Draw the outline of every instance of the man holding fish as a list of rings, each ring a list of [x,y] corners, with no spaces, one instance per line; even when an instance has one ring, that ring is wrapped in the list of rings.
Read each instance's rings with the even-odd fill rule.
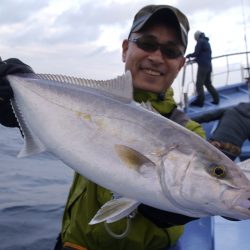
[[[178,190],[173,196],[165,179],[168,175],[161,166],[168,163],[173,173],[181,161],[188,162],[186,167],[188,178],[191,173],[197,174],[194,184],[198,187],[199,172],[198,161],[202,162],[208,177],[220,179],[233,176],[227,167],[232,161],[223,158],[223,154],[213,150],[212,146],[204,142],[204,146],[198,145],[204,141],[194,134],[195,141],[192,145],[183,147],[172,142],[170,148],[158,147],[151,156],[130,147],[131,142],[125,141],[129,134],[125,136],[119,135],[124,144],[115,144],[115,153],[114,158],[126,166],[125,170],[133,175],[142,173],[147,179],[147,174],[152,175],[158,180],[158,173],[161,180],[161,185],[153,182],[152,189],[156,186],[165,191],[164,196],[161,190],[156,198],[156,209],[152,205],[149,198],[142,197],[140,202],[122,197],[123,193],[116,192],[115,187],[110,183],[106,186],[115,188],[107,189],[76,173],[68,198],[63,217],[61,234],[55,249],[102,250],[111,249],[126,250],[166,249],[174,245],[184,231],[182,225],[196,217],[216,214],[220,202],[210,209],[211,205],[215,200],[212,194],[207,195],[210,200],[199,209],[190,205],[188,198],[192,197],[192,187],[187,186],[191,179],[184,180],[187,200],[180,198],[178,201]],[[200,125],[190,120],[185,114],[178,110],[174,100],[171,85],[185,62],[184,54],[187,46],[189,24],[185,15],[174,7],[166,5],[150,5],[142,8],[135,16],[129,36],[122,42],[122,59],[125,64],[125,70],[131,72],[133,87],[133,98],[138,103],[151,103],[150,114],[146,112],[145,117],[160,119],[159,123],[164,125],[168,120],[151,113],[156,111],[163,116],[172,120],[204,137],[204,132]],[[9,74],[32,73],[32,68],[15,59],[9,59],[0,64],[0,122],[6,126],[13,127],[18,125],[10,106],[10,99],[13,95],[11,88],[14,88],[14,99],[16,98],[15,78],[4,78]],[[102,120],[86,113],[82,118],[86,121],[91,121],[88,125],[94,123],[101,128],[105,127],[107,120],[112,118],[112,112]],[[249,183],[247,179],[236,171],[237,179],[231,186],[243,184],[244,191]],[[175,135],[173,129],[172,134],[166,135],[167,129],[160,131],[160,127],[155,123],[155,133],[165,140]],[[125,204],[130,212],[123,219],[120,213],[120,206]],[[177,130],[189,140],[189,135],[183,129],[175,125]],[[166,197],[170,212],[161,209],[165,201],[161,203]],[[245,207],[249,206],[244,196],[240,201],[239,205]],[[192,148],[201,149],[201,157],[192,152]],[[215,151],[216,156],[212,159],[218,159],[218,163],[208,161]],[[194,202],[200,203],[201,197],[194,196]],[[179,179],[169,179],[169,183],[173,182],[173,187]],[[122,201],[118,206],[114,208],[115,201]],[[139,144],[138,149],[145,150],[144,145]],[[153,136],[152,141],[148,140],[148,144],[155,144]],[[140,182],[139,178],[134,180],[130,183]],[[245,212],[238,218],[246,218]],[[140,136],[142,138],[145,128],[141,125],[143,132]],[[127,101],[127,95],[120,100]],[[103,156],[103,166],[107,159]],[[120,122],[117,115],[115,122]],[[144,188],[151,189],[147,184]],[[221,215],[231,215],[230,212]],[[128,72],[127,80],[131,76]],[[108,206],[112,210],[105,210]],[[208,153],[204,152],[207,146]],[[175,159],[176,165],[171,161]],[[171,128],[175,127],[170,122]],[[115,100],[121,99],[115,96]],[[138,124],[141,117],[138,116]],[[112,134],[115,138],[118,134]],[[180,167],[180,173],[184,171]],[[135,122],[132,127],[137,126]],[[112,214],[118,211],[117,215]],[[209,203],[210,207],[205,207]],[[188,171],[189,167],[192,171]],[[101,179],[98,183],[102,183]],[[178,184],[182,185],[182,181]]]

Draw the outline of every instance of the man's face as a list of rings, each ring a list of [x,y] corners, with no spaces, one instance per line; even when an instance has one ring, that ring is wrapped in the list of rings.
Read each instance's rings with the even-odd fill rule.
[[[130,70],[132,74],[133,84],[135,88],[156,93],[161,93],[166,91],[171,85],[185,62],[185,58],[182,56],[174,59],[170,59],[166,57],[164,57],[159,49],[153,52],[148,52],[141,49],[133,42],[127,40],[127,39],[123,41],[123,62],[125,62],[125,70]],[[152,36],[161,44],[168,42],[176,42],[177,38],[176,31],[171,27],[167,27],[163,25],[158,25],[156,26],[152,26],[143,32],[137,33],[132,33],[130,37],[131,39],[139,37],[143,35],[148,35]],[[179,44],[180,50],[184,51],[184,48]]]

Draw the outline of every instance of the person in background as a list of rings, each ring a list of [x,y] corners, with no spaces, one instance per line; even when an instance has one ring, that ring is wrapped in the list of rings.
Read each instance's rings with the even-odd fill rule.
[[[185,15],[175,7],[166,5],[148,5],[139,10],[135,16],[129,35],[122,43],[122,59],[125,64],[125,71],[130,70],[132,75],[134,90],[134,99],[138,102],[149,102],[159,113],[204,137],[205,133],[201,126],[187,117],[182,111],[178,110],[174,100],[171,85],[185,62],[184,54],[187,46],[187,40],[189,28],[189,23]],[[62,224],[62,229],[55,248],[57,250],[75,249],[80,250],[150,250],[167,249],[175,244],[182,234],[184,229],[183,225],[194,218],[161,210],[141,204],[136,211],[133,217],[128,217],[107,225],[103,223],[92,225],[88,224],[101,206],[114,197],[113,192],[97,185],[75,172],[74,178],[65,208]],[[18,126],[10,107],[10,99],[13,95],[11,88],[5,77],[8,74],[27,72],[33,72],[31,68],[16,59],[9,59],[0,64],[0,97],[3,93],[0,103],[0,123],[9,126]],[[1,90],[3,88],[9,89],[8,95]],[[1,112],[2,107],[5,111]]]
[[[186,58],[194,58],[198,65],[197,73],[196,86],[196,90],[197,94],[196,98],[190,105],[202,107],[204,104],[204,86],[206,87],[208,91],[211,95],[213,99],[212,103],[217,105],[218,103],[219,105],[219,96],[216,90],[212,84],[211,78],[212,68],[212,52],[211,47],[209,42],[209,38],[206,37],[204,33],[200,31],[196,31],[194,35],[195,40],[197,41],[194,52],[187,55]]]
[[[212,134],[208,139],[210,143],[219,149],[231,159],[234,160],[241,154],[241,149],[243,144],[246,140],[250,139],[250,102],[244,103],[242,102],[235,106],[227,109],[221,109],[211,113],[206,114],[200,117],[195,118],[196,121],[201,123],[208,122],[216,120],[219,120],[218,126]]]

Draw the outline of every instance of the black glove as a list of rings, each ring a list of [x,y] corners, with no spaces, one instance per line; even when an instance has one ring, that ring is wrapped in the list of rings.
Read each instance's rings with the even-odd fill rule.
[[[0,102],[2,102],[6,100],[8,100],[13,97],[13,92],[8,81],[7,82],[6,76],[9,74],[29,73],[34,73],[34,72],[31,67],[25,64],[18,59],[14,58],[11,58],[0,62]]]
[[[18,59],[14,58],[11,58],[4,61],[0,61],[0,123],[5,126],[10,127],[17,127],[18,125],[10,103],[10,100],[13,96],[13,92],[9,83],[6,77],[7,75],[11,74],[30,73],[34,73],[34,72],[31,67],[25,64]]]
[[[161,228],[165,228],[177,225],[183,225],[191,221],[199,218],[188,217],[188,216],[183,215],[170,212],[169,212],[151,207],[147,205],[141,204],[140,206],[139,204],[138,210],[143,216],[152,222],[157,226]]]

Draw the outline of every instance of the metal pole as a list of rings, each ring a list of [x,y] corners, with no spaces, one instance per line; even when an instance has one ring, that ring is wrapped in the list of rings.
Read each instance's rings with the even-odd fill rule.
[[[186,107],[185,103],[185,99],[184,95],[185,95],[184,89],[185,85],[186,69],[187,65],[186,62],[183,68],[182,81],[181,88],[181,92],[180,101],[181,99],[180,103],[180,107],[185,109]]]
[[[246,53],[246,69],[247,71],[246,82],[248,86],[249,98],[250,100],[250,68],[248,56],[248,52],[247,39],[246,24],[245,20],[244,3],[244,2],[245,1],[241,0],[242,10],[243,23],[244,31],[244,37]]]

